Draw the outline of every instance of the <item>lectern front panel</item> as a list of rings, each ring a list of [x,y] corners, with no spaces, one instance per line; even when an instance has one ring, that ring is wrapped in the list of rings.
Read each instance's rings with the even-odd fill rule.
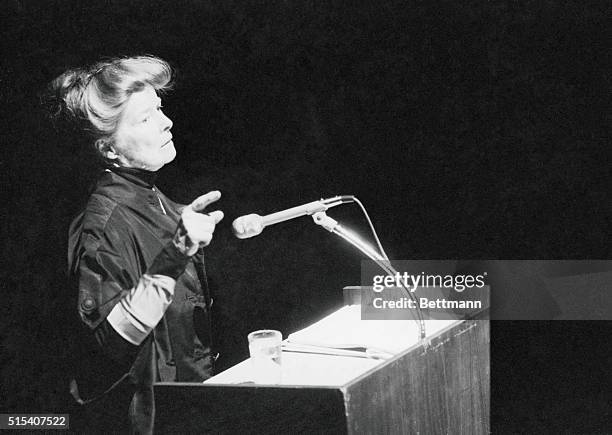
[[[164,434],[204,433],[227,434],[340,433],[347,433],[344,399],[341,391],[335,388],[281,387],[260,387],[251,385],[235,386],[221,386],[184,383],[160,383],[155,385],[156,416],[155,421],[155,433]]]

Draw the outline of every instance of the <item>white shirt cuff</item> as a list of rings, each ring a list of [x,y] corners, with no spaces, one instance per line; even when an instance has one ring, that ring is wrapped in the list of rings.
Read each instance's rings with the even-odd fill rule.
[[[163,275],[145,275],[141,277],[136,287],[130,290],[129,294],[119,301],[107,316],[107,320],[116,332],[129,342],[135,345],[140,345],[161,319],[172,300],[176,280]]]

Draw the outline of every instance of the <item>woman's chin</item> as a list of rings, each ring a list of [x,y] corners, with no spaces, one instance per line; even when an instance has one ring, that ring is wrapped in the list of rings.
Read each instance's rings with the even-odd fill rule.
[[[162,166],[171,162],[174,160],[177,154],[176,150],[173,143],[171,142],[170,142],[164,146],[160,151],[160,162]]]
[[[175,158],[177,153],[173,143],[172,141],[164,147],[164,151],[166,152],[167,156],[167,161],[164,163],[169,163],[173,161]]]

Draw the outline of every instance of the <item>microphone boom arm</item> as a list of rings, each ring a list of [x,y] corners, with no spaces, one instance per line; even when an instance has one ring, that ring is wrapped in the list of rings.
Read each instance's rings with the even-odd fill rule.
[[[323,211],[319,211],[312,215],[314,223],[337,235],[351,244],[372,260],[390,276],[395,276],[399,273],[391,265],[390,261],[377,252],[368,244],[351,231],[342,227],[337,221],[330,217]],[[401,281],[402,289],[410,299],[414,300],[417,311],[418,320],[414,319],[418,322],[421,341],[426,339],[426,332],[424,319],[420,308],[413,293],[410,292]]]

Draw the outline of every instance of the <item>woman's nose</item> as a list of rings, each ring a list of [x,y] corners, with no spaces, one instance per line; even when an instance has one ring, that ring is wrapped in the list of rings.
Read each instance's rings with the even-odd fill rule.
[[[163,129],[164,131],[169,130],[172,128],[173,124],[172,120],[166,115],[162,112],[162,121]]]

